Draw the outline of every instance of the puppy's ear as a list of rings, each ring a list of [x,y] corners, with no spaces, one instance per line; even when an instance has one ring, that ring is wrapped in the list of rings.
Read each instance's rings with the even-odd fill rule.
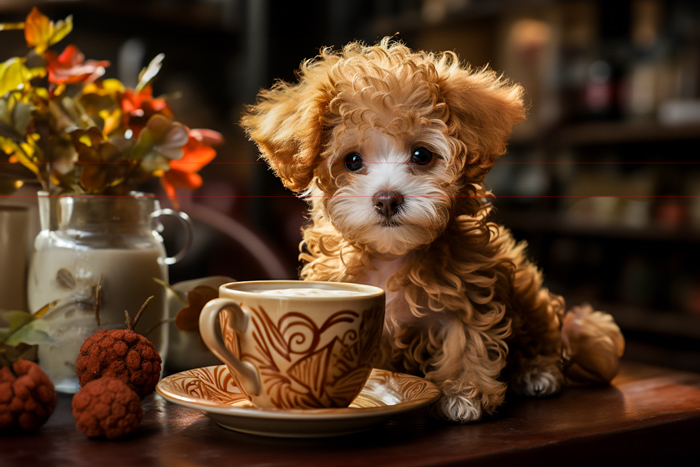
[[[309,77],[302,74],[299,84],[292,85],[279,81],[271,89],[262,91],[256,104],[248,108],[241,121],[241,125],[246,131],[250,139],[256,142],[263,158],[267,161],[288,189],[299,192],[307,188],[313,178],[313,173],[320,161],[320,154],[322,150],[322,129],[321,116],[328,100],[323,91]]]
[[[523,102],[523,89],[520,85],[511,83],[487,68],[476,70],[460,68],[454,56],[445,56],[440,64],[444,67],[439,73],[442,77],[441,90],[449,113],[448,124],[451,133],[456,135],[466,146],[466,154],[462,155],[467,177],[471,180],[480,181],[493,166],[497,158],[506,152],[506,144],[514,125],[526,117]]]

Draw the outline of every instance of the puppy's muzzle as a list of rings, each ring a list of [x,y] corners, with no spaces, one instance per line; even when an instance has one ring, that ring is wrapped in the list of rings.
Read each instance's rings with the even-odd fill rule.
[[[373,197],[374,209],[383,216],[388,219],[395,215],[400,210],[403,203],[403,196],[397,192],[378,192]]]

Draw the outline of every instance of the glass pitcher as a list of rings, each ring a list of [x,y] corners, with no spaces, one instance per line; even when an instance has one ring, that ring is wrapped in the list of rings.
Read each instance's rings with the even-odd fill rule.
[[[150,296],[154,297],[140,319],[135,331],[146,336],[155,346],[162,358],[167,354],[168,328],[160,324],[167,318],[166,303],[166,289],[158,281],[168,282],[168,266],[183,257],[191,243],[191,227],[188,217],[183,213],[161,208],[154,195],[136,193],[126,196],[63,195],[56,197],[40,191],[39,204],[41,230],[36,239],[28,277],[28,304],[33,313],[50,303],[56,303],[44,317],[49,327],[49,342],[38,345],[39,365],[60,392],[75,393],[79,388],[76,372],[76,359],[83,341],[100,329],[125,328],[125,309],[133,319],[142,305]],[[184,246],[175,257],[167,257],[160,234],[162,227],[157,218],[164,215],[176,216],[184,226]],[[98,284],[100,289],[98,306],[96,302]],[[99,313],[99,327],[95,312]]]

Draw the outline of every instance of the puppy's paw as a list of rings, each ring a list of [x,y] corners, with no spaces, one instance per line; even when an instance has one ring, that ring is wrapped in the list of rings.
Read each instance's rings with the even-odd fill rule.
[[[477,421],[481,419],[482,409],[479,404],[463,396],[457,395],[443,395],[432,407],[432,412],[435,417],[452,422],[463,423],[467,423]]]
[[[561,389],[561,373],[555,374],[549,371],[540,369],[532,369],[522,374],[518,379],[518,384],[520,392],[526,396],[535,397],[546,397],[558,393]]]

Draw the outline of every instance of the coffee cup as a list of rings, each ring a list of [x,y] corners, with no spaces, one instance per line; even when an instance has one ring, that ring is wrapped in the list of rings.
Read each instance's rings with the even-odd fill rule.
[[[370,375],[379,346],[384,319],[385,295],[381,288],[359,284],[289,280],[285,281],[257,281],[228,283],[219,287],[219,297],[207,303],[200,316],[200,331],[205,344],[228,368],[237,386],[253,405],[262,408],[303,409],[347,407],[359,393]],[[216,328],[220,324],[221,334]]]

